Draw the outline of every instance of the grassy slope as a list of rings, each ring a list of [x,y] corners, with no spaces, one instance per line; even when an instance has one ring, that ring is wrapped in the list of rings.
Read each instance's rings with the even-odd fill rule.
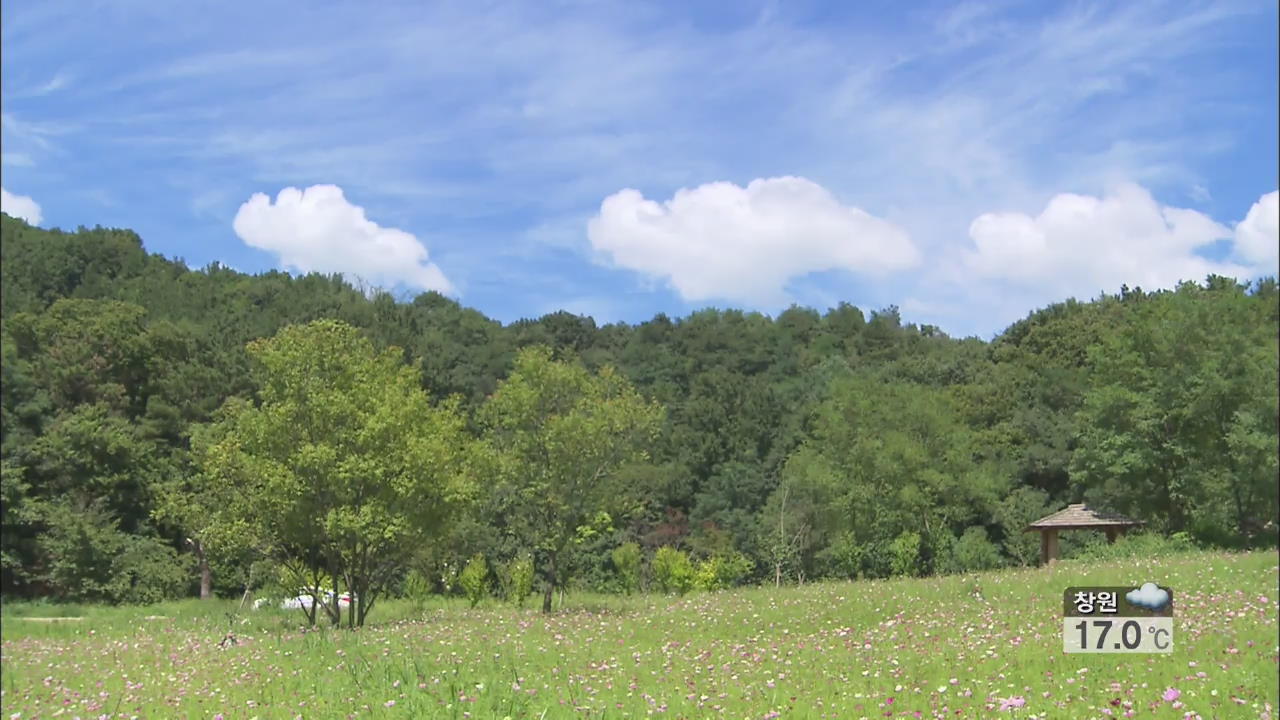
[[[1129,709],[1142,718],[1253,718],[1265,716],[1278,702],[1277,556],[1274,552],[1238,555],[1200,553],[1173,558],[1088,565],[1068,561],[1048,570],[1008,571],[977,576],[754,589],[677,598],[571,598],[570,609],[550,617],[495,605],[470,611],[464,604],[437,604],[418,614],[407,603],[389,603],[373,611],[381,624],[356,632],[297,632],[295,617],[277,611],[251,612],[235,626],[243,642],[226,650],[217,648],[236,603],[178,603],[147,608],[83,608],[81,622],[53,624],[19,620],[20,615],[52,615],[48,606],[5,607],[3,630],[3,714],[47,718],[66,705],[64,716],[163,717],[468,717],[472,718],[647,717],[815,718],[828,717],[1120,717]],[[1175,652],[1171,655],[1062,655],[1061,594],[1066,586],[1136,584],[1152,580],[1175,588]],[[1000,700],[1025,697],[1025,707],[1001,712]],[[1182,694],[1175,703],[1161,699],[1169,687]]]

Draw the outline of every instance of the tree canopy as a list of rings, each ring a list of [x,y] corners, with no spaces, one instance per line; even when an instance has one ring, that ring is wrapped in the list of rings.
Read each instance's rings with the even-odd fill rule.
[[[199,433],[195,456],[201,494],[212,525],[237,526],[258,542],[262,552],[305,577],[307,571],[322,570],[353,594],[348,625],[362,625],[369,609],[406,568],[418,545],[442,536],[454,511],[476,493],[473,442],[464,430],[465,421],[454,400],[433,404],[421,385],[416,369],[406,366],[397,348],[379,351],[355,329],[337,321],[324,320],[282,329],[275,337],[249,343],[258,393],[257,404],[233,397],[215,422]],[[307,588],[320,598],[319,584]]]
[[[509,592],[541,576],[545,608],[555,589],[627,590],[651,586],[658,549],[665,583],[717,576],[718,568],[751,568],[735,583],[955,572],[1036,561],[1035,539],[1020,532],[1027,522],[1074,501],[1143,518],[1154,532],[1181,533],[1204,545],[1234,548],[1277,544],[1280,425],[1280,304],[1275,277],[1250,283],[1209,276],[1163,292],[1131,289],[1037,309],[989,341],[951,338],[938,328],[905,323],[896,308],[791,308],[774,316],[729,309],[608,326],[563,311],[504,325],[433,292],[404,300],[324,275],[244,274],[216,265],[199,269],[146,252],[136,234],[112,229],[41,230],[4,215],[0,245],[2,388],[0,395],[0,590],[7,596],[124,603],[239,591],[283,577],[343,585],[362,599],[346,618],[357,625],[377,598],[417,587],[460,593],[457,573],[470,564],[469,585]],[[1067,555],[1099,539],[1084,533],[1063,543]]]

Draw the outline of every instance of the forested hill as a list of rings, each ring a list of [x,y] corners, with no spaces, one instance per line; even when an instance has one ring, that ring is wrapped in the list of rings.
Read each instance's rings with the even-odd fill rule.
[[[2,217],[3,399],[3,593],[94,600],[131,600],[191,593],[195,583],[184,528],[157,511],[157,487],[191,473],[188,445],[192,426],[209,421],[228,398],[255,396],[245,344],[295,324],[331,317],[361,329],[378,346],[398,346],[436,399],[458,394],[469,417],[506,375],[519,348],[540,344],[593,370],[611,365],[667,411],[649,462],[625,469],[645,492],[643,508],[582,543],[576,573],[582,586],[609,586],[611,549],[632,540],[648,551],[670,544],[700,557],[737,552],[753,561],[755,577],[867,577],[952,571],[1035,562],[1038,541],[1021,529],[1031,520],[1080,499],[1138,517],[1159,533],[1185,533],[1200,543],[1234,547],[1276,543],[1280,308],[1275,278],[1251,285],[1216,277],[1163,292],[1128,290],[1090,302],[1065,302],[1034,312],[990,342],[951,339],[935,327],[903,325],[895,308],[867,313],[845,304],[822,313],[795,306],[772,319],[754,312],[703,310],[677,320],[660,315],[638,325],[596,323],[564,312],[504,326],[433,292],[399,303],[387,294],[365,293],[335,276],[247,275],[217,266],[197,270],[145,251],[137,234],[118,230],[47,231]],[[422,562],[441,564],[480,552],[500,563],[521,549],[480,512],[477,520],[429,550]],[[213,573],[219,591],[233,591],[244,577],[231,558]]]

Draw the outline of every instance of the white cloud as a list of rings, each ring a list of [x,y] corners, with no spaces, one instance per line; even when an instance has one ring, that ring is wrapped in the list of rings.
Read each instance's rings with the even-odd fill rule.
[[[40,205],[28,196],[11,194],[7,189],[0,188],[0,210],[13,217],[22,219],[32,225],[39,225],[43,219]]]
[[[1197,211],[1159,205],[1145,188],[1130,183],[1117,186],[1103,198],[1072,194],[1056,194],[1037,217],[1021,213],[985,213],[973,221],[968,232],[975,246],[964,254],[964,269],[981,277],[1002,280],[1056,299],[1069,295],[1089,299],[1101,291],[1114,292],[1123,284],[1151,289],[1171,286],[1182,280],[1201,280],[1210,273],[1241,277],[1253,275],[1246,267],[1204,258],[1195,252],[1233,236],[1230,229]]]
[[[256,193],[239,208],[233,223],[234,232],[248,245],[277,254],[285,267],[304,272],[338,272],[381,286],[403,285],[447,293],[453,293],[453,287],[438,266],[428,261],[428,249],[411,234],[395,228],[384,228],[367,219],[363,209],[346,201],[341,188],[333,185],[315,185],[304,190],[288,187],[280,191],[273,205],[268,195]]]
[[[787,281],[812,272],[842,270],[879,274],[909,268],[920,262],[920,254],[905,231],[858,208],[844,205],[818,184],[798,176],[754,180],[744,188],[724,181],[677,191],[672,199],[660,204],[629,188],[605,198],[598,214],[588,222],[588,236],[592,247],[614,265],[665,279],[684,300],[724,299],[764,307],[785,305]]]
[[[1262,272],[1275,274],[1280,263],[1280,191],[1273,191],[1262,196],[1251,208],[1243,221],[1237,224],[1235,231],[1235,248],[1237,256],[1248,262]]]

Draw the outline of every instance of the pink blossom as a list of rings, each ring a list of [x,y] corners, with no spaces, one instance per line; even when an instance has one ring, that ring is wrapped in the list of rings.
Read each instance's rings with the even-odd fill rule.
[[[1011,709],[1023,707],[1026,703],[1026,699],[1021,696],[1015,696],[1002,700],[999,709],[1002,711],[1006,711]]]

